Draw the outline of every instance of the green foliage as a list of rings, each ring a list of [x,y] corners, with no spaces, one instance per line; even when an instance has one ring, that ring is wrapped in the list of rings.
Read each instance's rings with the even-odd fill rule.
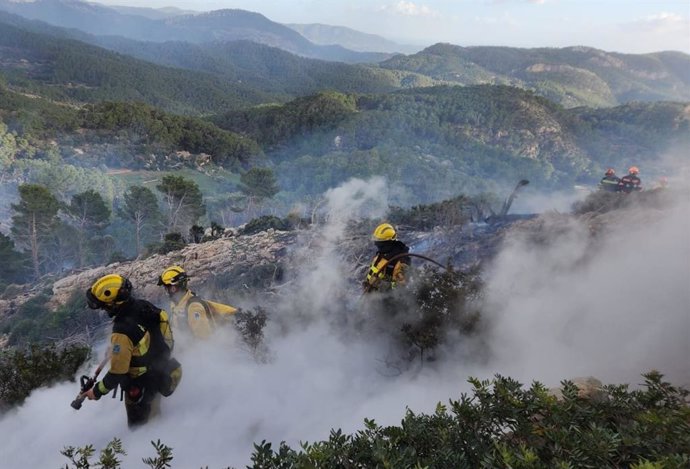
[[[306,136],[318,131],[329,130],[356,112],[356,102],[354,96],[333,92],[322,92],[315,95],[296,99],[282,106],[265,106],[243,111],[234,111],[213,119],[220,127],[234,130],[251,136],[267,148],[277,145],[286,143],[294,139]]]
[[[105,102],[84,107],[81,114],[83,126],[89,129],[126,136],[132,142],[138,142],[146,148],[156,150],[160,153],[183,150],[193,153],[205,153],[211,156],[211,161],[220,166],[234,168],[245,166],[259,156],[260,150],[255,142],[228,131],[222,130],[209,122],[193,117],[184,117],[166,113],[143,103]],[[166,161],[162,160],[159,165],[164,165]],[[112,165],[117,166],[113,160]]]
[[[280,106],[264,107],[227,115],[218,124],[236,132],[247,132],[261,144],[275,163],[275,171],[282,189],[301,196],[320,193],[353,177],[366,178],[376,175],[385,175],[401,203],[417,203],[450,198],[458,193],[497,192],[501,185],[526,178],[537,188],[560,189],[576,183],[595,183],[600,177],[600,165],[631,160],[638,164],[654,161],[663,149],[690,144],[682,103],[635,104],[607,110],[577,109],[567,110],[531,92],[505,86],[482,85],[462,87],[441,86],[403,91],[384,95],[347,96],[355,101],[341,114],[306,113],[308,100],[319,101],[320,97],[314,96]],[[300,120],[311,123],[303,128],[295,124]],[[609,136],[615,137],[616,145],[610,145]]]
[[[173,232],[177,231],[186,232],[199,218],[205,214],[206,209],[203,203],[201,191],[196,183],[181,176],[168,175],[163,177],[161,184],[157,185],[156,189],[163,194],[164,208],[164,212],[166,219],[166,227],[169,232]]]
[[[11,283],[21,283],[26,280],[30,271],[29,266],[29,259],[22,253],[15,250],[14,243],[8,236],[0,233],[0,265],[2,265],[0,272],[0,283],[8,284]]]
[[[260,199],[269,199],[276,195],[279,191],[276,179],[273,171],[269,168],[263,168],[255,167],[242,174],[240,179],[241,185],[241,191],[249,197]]]
[[[258,103],[266,99],[266,95],[240,83],[232,82],[208,74],[159,66],[138,60],[77,41],[29,31],[3,22],[0,28],[0,46],[13,52],[28,61],[27,67],[15,67],[6,76],[8,84],[25,92],[63,101],[89,102],[112,101],[142,101],[176,113],[198,113],[221,110]]]
[[[57,216],[59,208],[59,202],[45,187],[33,184],[25,184],[18,187],[20,198],[19,203],[11,205],[15,213],[12,219],[12,226],[11,231],[14,239],[18,245],[27,249],[30,254],[35,278],[40,277],[45,270],[42,266],[48,254],[47,245],[53,235],[53,231],[59,223]]]
[[[123,203],[117,212],[119,217],[132,224],[134,228],[136,255],[140,255],[145,245],[153,241],[162,224],[162,215],[155,194],[148,188],[141,186],[132,186],[123,194]]]
[[[258,307],[254,310],[241,310],[236,312],[234,316],[234,324],[236,328],[240,333],[244,341],[255,354],[260,353],[260,349],[263,344],[264,334],[264,330],[267,320],[267,313],[263,308]]]
[[[126,456],[127,454],[123,447],[121,440],[117,438],[114,438],[101,450],[98,461],[92,461],[95,451],[93,445],[87,445],[79,448],[72,446],[65,447],[60,453],[67,458],[68,458],[71,464],[66,464],[63,469],[117,469],[121,467],[122,462],[117,456]],[[171,467],[173,457],[171,448],[157,440],[158,441],[150,441],[156,452],[156,456],[146,458],[142,458],[142,462],[152,469],[163,469]]]
[[[47,159],[19,159],[14,166],[28,182],[44,186],[60,200],[67,200],[71,195],[88,190],[95,190],[104,196],[108,200],[114,200],[117,189],[113,180],[100,169],[91,169],[78,166],[81,162],[76,165],[66,163],[59,155],[53,158],[50,152],[43,152],[42,156]]]
[[[155,442],[151,442],[155,449],[157,454],[157,456],[153,458],[144,458],[143,461],[144,463],[153,469],[162,469],[166,468],[171,467],[170,463],[173,459],[172,452],[172,448],[169,447],[161,443],[159,439]]]
[[[31,391],[42,386],[47,386],[61,380],[72,379],[79,368],[89,355],[89,348],[81,345],[67,347],[63,349],[57,349],[52,346],[43,348],[37,345],[33,345],[28,350],[6,348],[0,352],[0,412],[23,402]]]
[[[572,383],[564,382],[564,399],[558,400],[536,381],[528,390],[512,379],[499,376],[489,382],[470,379],[474,391],[444,405],[440,404],[432,415],[416,414],[409,409],[400,426],[382,427],[370,420],[365,420],[365,428],[352,435],[344,435],[339,431],[332,431],[328,441],[302,444],[298,451],[283,443],[274,451],[270,443],[256,444],[252,459],[253,467],[272,468],[295,467],[394,467],[399,468],[434,467],[472,468],[485,467],[542,468],[607,467],[657,467],[649,464],[661,464],[665,467],[681,469],[690,459],[690,410],[684,401],[689,392],[662,381],[660,373],[645,374],[645,390],[628,391],[625,386],[605,386],[599,399],[578,395],[578,390]]]
[[[186,243],[181,233],[174,232],[165,234],[163,243],[159,246],[152,245],[156,253],[161,254],[166,254],[170,252],[179,250],[185,247]]]
[[[426,230],[438,226],[445,226],[445,227],[462,225],[471,220],[473,212],[477,204],[473,199],[464,195],[451,199],[427,205],[419,205],[406,209],[399,207],[390,207],[390,221],[396,225],[405,225],[418,230]]]
[[[666,53],[635,55],[611,53],[589,48],[540,48],[524,49],[504,47],[462,47],[449,44],[436,44],[418,53],[407,56],[399,55],[381,63],[382,68],[414,72],[439,80],[469,85],[480,83],[508,84],[534,90],[539,94],[569,107],[584,106],[608,106],[631,101],[677,101],[690,97],[690,93],[681,70],[688,67],[688,58]],[[648,72],[642,75],[638,72],[643,69]],[[616,63],[616,67],[611,67],[610,63]]]
[[[444,270],[428,264],[423,258],[411,257],[411,266],[407,269],[405,285],[389,291],[370,293],[366,296],[366,307],[371,318],[365,327],[375,329],[391,337],[394,346],[385,358],[386,365],[392,370],[408,369],[416,359],[422,366],[426,360],[436,360],[436,347],[449,337],[468,337],[478,331],[481,323],[477,301],[480,295],[482,283],[478,267],[467,271],[458,271],[449,266]]]
[[[60,104],[44,99],[39,99],[11,91],[0,83],[0,120],[4,120],[12,130],[24,135],[45,136],[53,136],[61,132],[72,132],[78,127],[79,123],[77,112],[72,107]]]
[[[479,295],[481,288],[481,280],[477,269],[468,272],[456,271],[449,266],[445,271],[428,269],[416,280],[414,288],[415,301],[417,305],[417,314],[413,321],[404,322],[401,327],[405,340],[419,350],[422,358],[426,352],[431,350],[444,340],[445,335],[452,331],[465,335],[469,335],[475,332],[480,319],[478,309],[472,305]]]
[[[290,230],[290,225],[283,219],[270,215],[266,215],[253,219],[247,223],[241,231],[241,234],[246,235],[250,235],[271,229],[282,231]]]
[[[73,465],[74,469],[88,469],[92,468],[105,469],[117,469],[121,467],[121,460],[117,457],[127,454],[123,448],[121,440],[117,438],[113,438],[100,453],[98,461],[92,462],[91,460],[95,453],[95,450],[91,444],[80,448],[76,448],[72,446],[65,447],[61,452],[62,455],[68,458]],[[70,465],[66,464],[64,469],[70,469]],[[169,466],[160,466],[164,468]]]
[[[4,318],[0,323],[9,334],[8,345],[23,347],[32,344],[44,345],[53,343],[64,339],[78,337],[90,328],[95,328],[102,323],[99,316],[87,308],[82,291],[74,291],[66,303],[55,311],[51,311],[47,306],[50,297],[45,294],[38,294],[22,304],[14,313]]]
[[[111,211],[99,193],[93,190],[87,190],[72,197],[66,212],[77,234],[76,240],[78,252],[79,267],[83,267],[94,261],[104,262],[102,247],[98,237],[110,221]]]
[[[507,467],[525,469],[628,467],[638,469],[683,469],[690,463],[690,410],[686,401],[690,392],[664,381],[660,372],[644,374],[645,382],[641,389],[630,391],[626,385],[606,385],[595,395],[584,395],[571,381],[562,382],[562,398],[558,399],[537,381],[527,388],[515,380],[497,375],[493,380],[469,379],[473,391],[445,404],[438,403],[433,414],[418,414],[408,409],[399,426],[381,426],[373,420],[365,419],[363,429],[349,436],[340,430],[332,430],[327,440],[301,443],[299,449],[294,449],[282,441],[275,451],[271,442],[254,443],[250,467],[268,469],[305,468],[400,468],[419,469],[432,467],[462,469]],[[90,445],[78,449],[69,447],[61,452],[79,469],[90,469],[94,448]],[[172,449],[158,441],[152,443],[159,456],[142,460],[152,468],[168,468],[172,457]],[[108,454],[113,469],[121,466],[112,456],[125,453],[117,439]]]

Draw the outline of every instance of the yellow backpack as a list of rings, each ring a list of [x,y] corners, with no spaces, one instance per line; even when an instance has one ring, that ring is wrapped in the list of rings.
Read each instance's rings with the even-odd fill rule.
[[[239,309],[228,305],[220,303],[207,300],[204,300],[213,316],[217,318],[227,319],[230,316],[235,314]]]
[[[195,295],[191,299],[187,304],[187,308],[193,301],[202,304],[211,323],[215,325],[217,321],[225,322],[238,311],[238,309],[228,305],[203,299]]]

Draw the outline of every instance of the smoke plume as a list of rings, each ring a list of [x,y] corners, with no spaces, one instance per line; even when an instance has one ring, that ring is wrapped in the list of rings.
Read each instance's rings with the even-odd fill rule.
[[[173,396],[162,400],[161,415],[142,428],[129,432],[122,403],[107,396],[96,402],[87,401],[79,412],[69,406],[79,387],[73,382],[36,390],[23,405],[0,418],[5,468],[57,467],[67,462],[58,452],[66,445],[103,447],[114,437],[121,438],[127,451],[124,467],[141,466],[141,458],[155,455],[150,441],[160,440],[173,448],[173,467],[242,467],[249,464],[253,443],[268,440],[276,447],[282,440],[296,448],[300,442],[326,439],[332,427],[350,433],[362,428],[363,418],[373,418],[381,424],[397,425],[408,407],[417,412],[432,412],[437,402],[459,397],[469,376],[487,378],[498,372],[526,382],[536,379],[554,387],[562,379],[592,375],[606,382],[640,383],[640,374],[654,368],[683,384],[690,383],[687,358],[689,354],[690,203],[686,197],[662,209],[648,209],[621,214],[609,227],[593,237],[588,222],[554,214],[543,218],[546,239],[519,233],[509,238],[487,273],[483,314],[485,325],[482,338],[451,337],[443,346],[437,361],[399,373],[388,373],[382,360],[388,352],[386,339],[358,333],[347,320],[353,316],[366,323],[351,282],[352,268],[340,258],[336,248],[346,235],[347,221],[364,216],[383,217],[387,204],[384,180],[353,181],[327,193],[327,222],[314,228],[318,232],[296,248],[303,251],[304,264],[297,267],[286,291],[271,300],[274,307],[265,331],[267,351],[259,360],[233,330],[224,331],[205,343],[180,342],[176,355],[185,367],[183,381]],[[486,349],[480,358],[472,352],[480,341]]]

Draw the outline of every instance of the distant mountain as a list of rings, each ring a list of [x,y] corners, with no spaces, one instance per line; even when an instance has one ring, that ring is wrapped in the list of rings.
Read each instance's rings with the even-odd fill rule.
[[[6,82],[12,89],[61,101],[82,103],[106,100],[117,101],[141,101],[172,112],[194,114],[212,112],[251,105],[274,100],[278,97],[262,93],[249,84],[234,82],[210,74],[161,66],[139,60],[75,40],[30,31],[2,21],[4,15],[0,15],[0,79]]]
[[[303,58],[280,49],[248,41],[219,42],[196,44],[184,42],[144,42],[113,36],[97,36],[71,29],[60,28],[0,11],[0,28],[4,24],[15,27],[6,32],[14,31],[14,36],[18,36],[20,31],[31,32],[45,44],[51,35],[61,39],[74,39],[164,66],[206,73],[201,81],[209,80],[210,75],[232,94],[246,97],[245,104],[254,104],[267,101],[284,101],[300,95],[315,93],[323,89],[329,89],[345,92],[369,93],[386,92],[399,88],[403,78],[410,82],[409,73],[400,76],[397,72],[366,65],[350,64]],[[19,69],[19,63],[11,64],[10,55],[18,52],[0,51],[0,64],[6,55],[5,71],[11,68]],[[59,43],[67,50],[80,49],[83,44],[69,42]],[[416,83],[428,85],[434,82],[424,82],[423,76],[412,80]],[[26,40],[23,47],[31,49],[30,41]],[[84,66],[94,66],[88,57]],[[43,45],[36,44],[36,48],[43,49]]]
[[[399,44],[378,35],[365,33],[345,27],[320,24],[285,24],[290,27],[315,44],[324,45],[334,45],[336,44],[351,50],[365,52],[376,52],[399,53],[410,54],[418,52],[421,48],[409,45],[405,45]]]
[[[118,6],[113,5],[109,7],[125,15],[136,15],[155,20],[168,18],[176,16],[192,14],[196,14],[196,11],[179,9],[175,7],[151,8],[142,7]]]
[[[357,63],[377,62],[389,58],[391,54],[352,51],[336,45],[326,46],[313,44],[291,28],[272,21],[260,14],[242,10],[221,10],[198,14],[174,16],[158,19],[152,19],[149,11],[145,16],[134,14],[137,10],[128,9],[126,14],[115,9],[78,0],[38,0],[28,3],[19,3],[9,0],[0,0],[0,9],[24,17],[43,21],[56,26],[78,29],[91,34],[121,36],[136,40],[160,42],[169,41],[184,41],[196,43],[219,41],[247,40],[277,47],[302,56],[327,60]]]
[[[94,41],[100,45],[117,52],[162,65],[210,73],[254,88],[263,92],[292,96],[311,94],[326,89],[348,92],[371,93],[388,92],[401,87],[401,81],[398,74],[392,71],[366,65],[331,62],[301,57],[277,48],[249,41],[236,41],[195,44],[179,42],[151,43],[113,37],[92,37]]]
[[[384,68],[415,72],[441,81],[466,85],[486,83],[503,84],[534,90],[539,94],[568,107],[585,105],[594,106],[610,106],[632,101],[690,100],[690,55],[677,52],[663,52],[639,55],[612,53],[586,47],[521,49],[505,47],[462,47],[449,44],[436,44],[414,55],[393,57],[380,65]]]

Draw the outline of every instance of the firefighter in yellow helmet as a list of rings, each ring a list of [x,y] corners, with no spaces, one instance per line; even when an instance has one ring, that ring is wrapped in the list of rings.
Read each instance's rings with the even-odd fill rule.
[[[157,400],[159,394],[171,395],[181,378],[181,366],[171,355],[173,343],[172,333],[166,312],[145,300],[137,299],[132,296],[132,283],[126,278],[117,274],[110,274],[97,279],[86,291],[87,304],[92,309],[102,309],[113,319],[109,353],[110,359],[110,369],[103,379],[95,383],[92,388],[85,392],[84,396],[91,400],[96,400],[114,390],[119,386],[125,395],[125,405],[129,427],[133,427],[146,423]]]
[[[221,323],[239,310],[231,306],[206,300],[201,298],[188,288],[189,276],[181,266],[176,265],[165,269],[158,279],[158,285],[163,286],[171,300],[171,309],[173,320],[176,325],[180,323],[191,332],[194,337],[204,339],[209,337],[217,327]]]
[[[405,272],[411,263],[410,256],[404,255],[409,252],[409,248],[402,242],[397,239],[397,234],[395,229],[390,223],[382,223],[376,227],[372,235],[372,240],[377,249],[377,251],[372,261],[365,280],[363,284],[365,292],[392,289],[406,281]]]

